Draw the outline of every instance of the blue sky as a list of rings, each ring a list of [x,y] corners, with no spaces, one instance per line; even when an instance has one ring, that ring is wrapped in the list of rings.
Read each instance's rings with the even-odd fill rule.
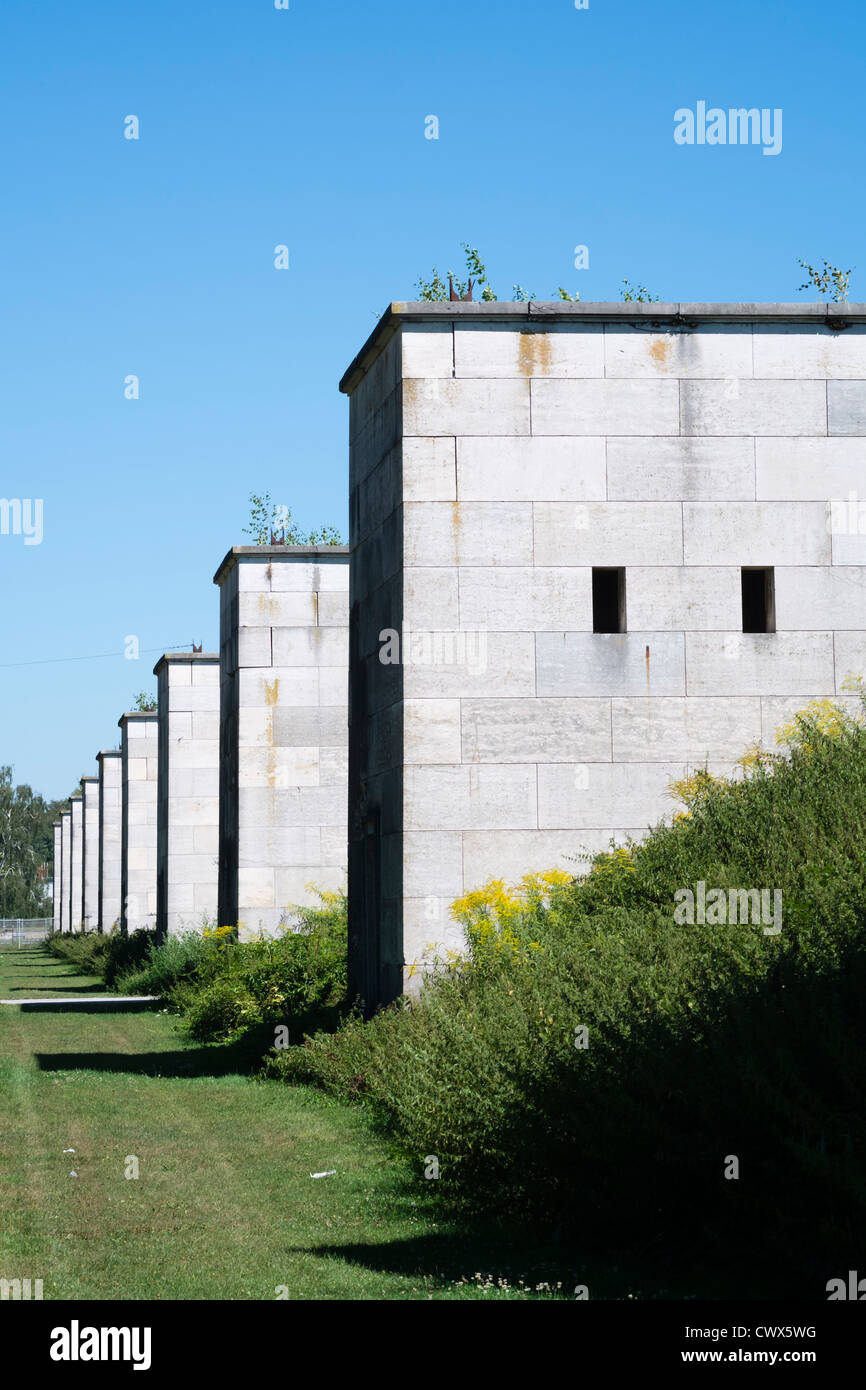
[[[336,385],[388,301],[414,297],[418,274],[459,266],[461,240],[479,247],[501,300],[517,281],[544,300],[562,283],[586,299],[617,299],[625,276],[667,299],[797,300],[801,257],[855,267],[850,297],[865,300],[862,80],[865,19],[861,4],[597,0],[578,12],[572,0],[444,0],[432,5],[393,0],[291,0],[287,12],[267,0],[79,0],[73,5],[4,0],[0,22],[0,246],[0,497],[44,500],[43,543],[0,534],[0,760],[47,796],[67,795],[101,748],[116,746],[118,718],[139,689],[155,690],[152,667],[161,649],[194,641],[217,645],[218,595],[211,578],[229,545],[245,542],[249,493],[268,491],[306,526],[347,523],[347,404]],[[783,109],[783,149],[775,158],[752,146],[677,146],[673,112],[697,105]],[[575,245],[589,246],[589,270],[573,269]],[[289,245],[290,269],[274,269],[276,245]],[[126,635],[138,636],[140,660],[122,657]],[[124,399],[124,379],[139,376],[140,399]],[[126,116],[139,117],[140,139],[124,139]],[[439,140],[424,138],[426,116],[439,117]]]

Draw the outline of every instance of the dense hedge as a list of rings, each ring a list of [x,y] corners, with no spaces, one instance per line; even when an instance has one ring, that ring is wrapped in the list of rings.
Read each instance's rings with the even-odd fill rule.
[[[828,1278],[863,1253],[857,1242],[866,1217],[866,1136],[862,1100],[866,1082],[866,731],[855,719],[819,711],[798,721],[786,756],[746,758],[743,779],[725,784],[701,775],[689,784],[687,813],[656,828],[642,844],[598,857],[587,878],[557,887],[530,880],[520,906],[496,884],[459,905],[469,933],[470,957],[441,970],[416,999],[391,1006],[366,1023],[354,1016],[334,1035],[321,1034],[268,1059],[268,1075],[321,1085],[333,1094],[362,1103],[421,1169],[428,1154],[439,1158],[439,1194],[466,1208],[538,1215],[589,1240],[640,1250],[705,1247],[776,1260],[796,1278]],[[674,894],[701,881],[711,888],[782,889],[782,933],[766,934],[763,925],[678,925]]]
[[[119,976],[138,965],[147,956],[155,941],[155,933],[151,931],[137,931],[126,937],[116,933],[103,935],[96,932],[70,933],[53,933],[47,940],[47,950],[59,958],[69,960],[84,973],[101,975],[108,985],[114,985]]]
[[[343,894],[321,892],[320,906],[296,908],[296,928],[280,937],[239,944],[231,927],[191,931],[157,944],[154,932],[138,931],[127,937],[92,933],[52,935],[48,949],[87,972],[99,974],[121,994],[158,996],[181,1017],[184,1027],[199,1041],[227,1041],[261,1024],[286,1024],[297,1042],[305,1030],[336,1027],[346,1010],[346,902]]]

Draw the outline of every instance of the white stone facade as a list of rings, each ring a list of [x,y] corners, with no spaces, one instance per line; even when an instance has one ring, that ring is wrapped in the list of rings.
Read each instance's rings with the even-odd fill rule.
[[[219,924],[237,926],[242,940],[271,933],[293,920],[291,907],[318,901],[308,885],[334,890],[346,885],[348,614],[348,554],[345,547],[254,546],[230,550],[214,579],[220,589],[221,759]]]
[[[749,744],[771,744],[777,724],[811,698],[843,695],[846,676],[866,674],[866,372],[866,310],[861,306],[399,304],[386,315],[340,385],[351,398],[350,431],[352,661],[350,732],[350,927],[353,979],[369,1004],[394,996],[425,953],[460,943],[447,909],[453,898],[490,878],[577,864],[574,855],[644,831],[675,808],[665,792],[670,781],[697,765],[727,773]],[[743,631],[742,571],[750,567],[773,568],[776,631]],[[625,569],[625,631],[593,631],[593,568]],[[400,665],[382,664],[383,631],[401,635]]]
[[[159,754],[157,864],[157,930],[160,938],[216,924],[217,908],[219,837],[219,725],[220,679],[218,653],[171,654],[162,657],[153,670],[158,679]]]
[[[99,918],[98,901],[99,879],[99,778],[87,776],[81,781],[83,806],[82,811],[83,836],[82,851],[82,930],[97,931]]]
[[[155,713],[131,712],[123,715],[118,722],[121,730],[121,786],[122,808],[121,865],[121,930],[128,933],[141,929],[154,929],[156,922],[158,743],[158,721]]]
[[[79,933],[82,929],[83,872],[83,798],[79,792],[70,798],[70,882],[69,886],[70,906],[70,930]]]
[[[100,818],[98,909],[98,929],[104,933],[110,933],[120,927],[121,907],[122,778],[122,754],[120,750],[104,750],[97,754],[99,770],[99,811]]]
[[[60,906],[61,916],[61,932],[70,932],[71,924],[71,810],[61,812]]]
[[[52,931],[56,933],[61,931],[62,915],[62,826],[60,821],[53,824],[53,866],[52,870],[53,910]]]

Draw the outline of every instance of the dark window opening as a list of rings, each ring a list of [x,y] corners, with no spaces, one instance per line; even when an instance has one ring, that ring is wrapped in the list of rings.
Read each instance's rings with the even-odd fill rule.
[[[625,633],[626,627],[625,568],[592,568],[593,629],[594,633]]]
[[[775,613],[774,568],[743,568],[741,572],[743,631],[747,633],[771,633],[776,631]]]

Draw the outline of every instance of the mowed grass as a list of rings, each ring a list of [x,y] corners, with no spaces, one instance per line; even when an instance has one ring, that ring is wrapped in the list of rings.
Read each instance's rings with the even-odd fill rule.
[[[0,1008],[0,1278],[43,1278],[45,1299],[398,1299],[479,1297],[474,1275],[556,1282],[549,1249],[514,1251],[505,1233],[455,1230],[437,1219],[427,1183],[391,1154],[360,1113],[307,1088],[248,1078],[236,1048],[186,1044],[171,1018],[149,1006],[63,1006],[62,1000],[106,991],[104,985],[37,949],[0,949],[0,998],[53,998],[59,1007]],[[336,1169],[336,1174],[317,1179],[310,1174]]]

